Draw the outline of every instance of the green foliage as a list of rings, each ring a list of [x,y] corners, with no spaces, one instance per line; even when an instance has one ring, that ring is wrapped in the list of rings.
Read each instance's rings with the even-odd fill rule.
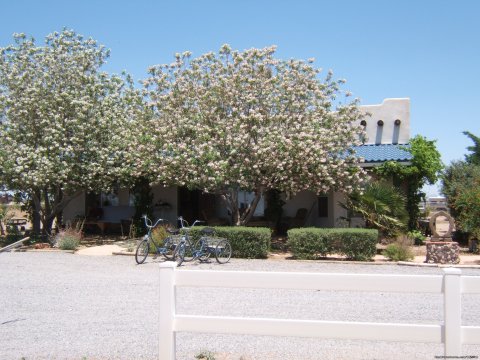
[[[458,213],[459,211],[458,221],[461,230],[470,234],[476,239],[480,239],[480,178],[476,179],[476,183],[474,187],[466,188],[462,191],[456,199],[455,206]]]
[[[206,350],[204,350],[195,356],[196,359],[203,360],[215,360],[215,355],[213,352]]]
[[[407,191],[406,195],[407,199],[407,211],[409,215],[408,228],[413,230],[418,228],[418,219],[420,216],[420,211],[418,207],[419,202],[426,196],[421,190],[425,184],[434,184],[438,179],[443,168],[443,164],[441,161],[441,156],[436,147],[436,141],[432,141],[428,140],[424,137],[418,135],[410,140],[410,145],[404,148],[412,154],[410,165],[404,165],[391,161],[386,162],[374,170],[376,174],[386,179],[392,177],[397,180],[402,180],[407,182]]]
[[[288,244],[295,257],[302,259],[314,259],[319,256],[324,257],[333,252],[336,248],[330,238],[330,229],[299,228],[297,229],[292,229],[288,231]]]
[[[389,244],[385,250],[383,251],[383,255],[389,259],[393,261],[405,261],[413,259],[414,257],[409,245],[409,241],[405,238],[399,238],[395,243]]]
[[[451,211],[451,215],[455,218],[457,230],[467,233],[468,237],[480,239],[480,165],[473,164],[462,161],[458,161],[452,163],[445,171],[442,178],[442,192],[447,198],[449,207]]]
[[[0,204],[0,235],[5,235],[5,228],[7,221],[14,215],[12,215],[10,206],[6,204]]]
[[[222,226],[220,227],[214,227],[215,231],[215,236],[228,239],[230,241],[232,248],[232,257],[237,258],[258,259],[267,257],[270,249],[271,241],[271,231],[269,228],[253,227],[244,227],[238,226],[234,227]],[[190,230],[190,235],[194,242],[200,238],[200,232],[203,227],[195,227]]]
[[[346,255],[348,259],[362,261],[369,261],[376,253],[376,245],[378,237],[378,231],[373,229],[334,229],[306,228],[292,229],[288,231],[288,244],[294,256],[301,259],[316,259],[320,257],[324,257],[332,253],[336,253]]]
[[[146,231],[144,220],[141,216],[146,215],[151,219],[153,218],[153,194],[151,188],[150,181],[145,177],[141,177],[136,179],[133,190],[134,196],[135,213],[133,219],[134,217],[134,236],[139,236],[145,233]]]
[[[412,242],[416,245],[424,245],[426,238],[422,233],[421,231],[417,230],[412,230],[407,233],[407,237],[410,239],[412,239]]]
[[[369,261],[376,255],[376,245],[378,238],[378,232],[374,231],[351,229],[351,231],[340,232],[334,231],[332,235],[334,243],[342,242],[342,253],[347,256],[348,259],[359,261]]]
[[[350,215],[347,220],[350,220],[352,216],[356,216],[360,215],[365,221],[366,227],[380,230],[381,233],[389,237],[393,236],[404,229],[408,215],[405,209],[405,198],[399,190],[388,184],[380,182],[370,182],[365,187],[362,193],[356,192],[349,195],[344,203],[340,203],[341,206],[349,211]]]
[[[472,146],[467,147],[467,151],[468,150],[473,153],[465,155],[465,161],[470,164],[480,165],[480,138],[471,133],[467,131],[464,131],[463,134],[469,137],[474,143],[474,145]]]

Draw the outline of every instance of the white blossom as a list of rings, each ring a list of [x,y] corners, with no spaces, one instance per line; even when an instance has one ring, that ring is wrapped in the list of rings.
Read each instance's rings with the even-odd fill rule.
[[[231,200],[230,207],[234,208],[235,192],[240,189],[254,191],[260,196],[265,189],[273,188],[293,194],[306,188],[319,193],[334,190],[352,191],[362,173],[355,157],[346,155],[346,150],[357,143],[362,129],[354,125],[361,116],[355,101],[334,107],[340,92],[340,81],[333,81],[331,71],[323,82],[318,79],[319,69],[312,68],[311,61],[292,60],[284,61],[275,58],[275,47],[247,50],[243,52],[234,51],[227,45],[223,45],[218,54],[210,53],[192,59],[190,53],[177,54],[175,65],[158,65],[150,69],[151,76],[143,82],[154,112],[148,133],[155,134],[156,146],[170,150],[168,156],[155,156],[152,168],[157,178],[168,184],[184,183],[197,188],[219,193]]]

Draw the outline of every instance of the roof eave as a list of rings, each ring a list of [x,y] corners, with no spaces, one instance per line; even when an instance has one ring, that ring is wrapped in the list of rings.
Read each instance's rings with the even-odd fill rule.
[[[394,161],[402,165],[409,166],[407,165],[411,165],[411,161],[401,160],[387,160],[383,161],[369,162],[364,162],[359,165],[363,168],[371,168],[380,166],[386,162],[387,161]]]

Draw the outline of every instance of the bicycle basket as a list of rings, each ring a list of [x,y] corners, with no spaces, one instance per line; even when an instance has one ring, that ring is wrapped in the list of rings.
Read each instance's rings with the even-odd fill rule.
[[[210,248],[214,248],[218,246],[218,245],[221,241],[226,240],[225,238],[213,237],[208,236],[210,237],[204,237],[206,244],[206,246]]]

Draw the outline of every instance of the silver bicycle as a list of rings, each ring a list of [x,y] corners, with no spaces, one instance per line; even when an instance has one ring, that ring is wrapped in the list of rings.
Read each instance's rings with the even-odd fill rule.
[[[177,261],[180,265],[184,260],[185,247],[184,242],[177,229],[171,230],[169,221],[164,219],[159,219],[154,223],[145,215],[141,217],[145,220],[145,225],[148,230],[142,241],[138,244],[135,255],[135,259],[138,265],[144,263],[150,252],[156,256],[162,255],[166,260],[173,261]],[[163,226],[169,235],[168,235],[160,246],[153,241],[152,234],[153,229],[158,226]]]

